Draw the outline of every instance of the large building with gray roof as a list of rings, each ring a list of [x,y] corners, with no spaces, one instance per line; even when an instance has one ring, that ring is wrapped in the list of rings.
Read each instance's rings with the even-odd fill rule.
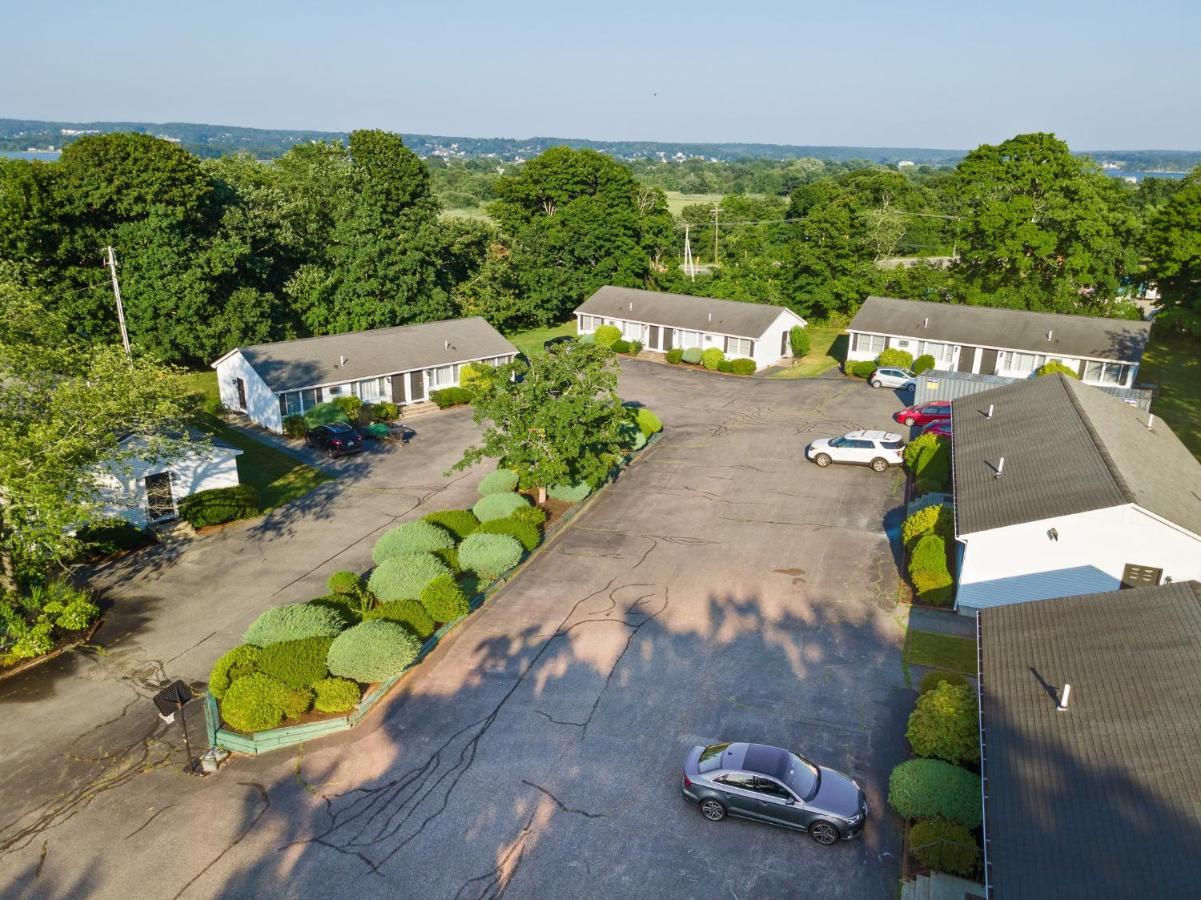
[[[473,361],[498,365],[513,360],[518,349],[482,318],[472,317],[247,346],[233,349],[212,364],[217,373],[221,402],[229,409],[245,413],[254,422],[272,431],[281,432],[284,418],[341,396],[356,396],[367,402],[390,401],[402,406],[426,401],[432,391],[458,385],[462,366]]]
[[[1074,379],[1056,375],[1023,381],[957,399],[952,404],[955,531],[959,543],[957,608],[964,613],[1011,603],[1201,578],[1201,464],[1161,419]]]

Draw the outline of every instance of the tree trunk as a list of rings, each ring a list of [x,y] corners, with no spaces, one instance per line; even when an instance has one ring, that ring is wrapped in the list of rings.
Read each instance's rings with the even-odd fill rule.
[[[0,544],[0,595],[11,593],[16,594],[18,589],[12,553],[6,544]],[[0,530],[0,537],[4,532]]]
[[[538,505],[544,505],[547,500],[547,489],[545,485],[540,485],[538,488]]]

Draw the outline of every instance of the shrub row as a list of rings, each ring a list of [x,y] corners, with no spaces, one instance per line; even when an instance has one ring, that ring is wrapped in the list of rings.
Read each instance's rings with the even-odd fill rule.
[[[938,759],[912,759],[902,763],[893,769],[889,781],[889,804],[904,818],[924,818],[941,817],[973,829],[979,826],[982,820],[980,777],[964,769]]]
[[[260,510],[261,505],[258,491],[248,483],[234,486],[210,489],[198,492],[182,499],[179,504],[179,515],[195,528],[256,516]]]
[[[473,506],[472,512],[481,523],[510,516],[519,509],[529,505],[528,500],[522,495],[512,492],[491,494],[483,497]]]
[[[389,558],[402,554],[427,553],[453,547],[456,542],[450,532],[440,526],[424,520],[417,520],[399,525],[385,532],[377,541],[372,552],[373,560],[378,564]]]
[[[382,602],[418,598],[423,588],[439,575],[450,574],[450,569],[442,560],[428,552],[396,553],[386,558],[376,566],[368,580],[368,589]]]
[[[947,565],[946,552],[946,543],[938,534],[927,534],[918,540],[913,549],[909,563],[909,576],[919,600],[924,603],[936,606],[947,606],[951,604],[953,580]]]
[[[908,841],[910,850],[919,863],[925,867],[965,877],[974,875],[980,859],[980,849],[975,839],[967,828],[960,824],[940,818],[932,818],[919,821],[910,828]]]
[[[948,546],[953,539],[953,510],[947,503],[923,507],[910,515],[902,523],[902,539],[907,548],[912,549],[919,539],[928,534],[938,534]]]
[[[472,403],[472,394],[470,390],[462,387],[450,387],[430,392],[430,399],[441,409]]]
[[[871,360],[863,360],[865,361],[847,362],[844,366],[844,371],[849,375],[865,379],[870,377],[877,368],[876,362]]]
[[[946,437],[930,433],[923,433],[908,444],[904,451],[904,460],[915,479],[946,485],[950,480],[951,458],[950,440]]]
[[[425,521],[439,526],[448,531],[460,540],[472,533],[479,526],[479,521],[471,511],[459,509],[451,509],[432,512],[423,517]]]
[[[910,352],[896,348],[887,348],[878,355],[876,361],[876,365],[889,367],[910,368],[914,362],[913,356]]]
[[[916,375],[934,369],[937,362],[933,356],[929,354],[923,354],[914,360],[911,369]]]
[[[930,690],[920,695],[907,723],[906,737],[915,753],[921,756],[942,759],[955,764],[979,761],[978,712],[975,693],[971,687],[942,681]]]
[[[498,469],[484,477],[477,488],[478,493],[482,496],[486,496],[494,494],[512,492],[517,488],[519,479],[517,473],[505,468]]]

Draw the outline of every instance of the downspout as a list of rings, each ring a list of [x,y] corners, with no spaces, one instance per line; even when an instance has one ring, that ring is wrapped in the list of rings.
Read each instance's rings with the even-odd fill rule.
[[[983,676],[982,629],[980,611],[976,611],[977,675],[977,690],[979,743],[982,816],[981,833],[981,841],[982,845],[985,900],[992,900],[990,878],[989,845],[987,831],[987,764],[985,731],[983,719]]]

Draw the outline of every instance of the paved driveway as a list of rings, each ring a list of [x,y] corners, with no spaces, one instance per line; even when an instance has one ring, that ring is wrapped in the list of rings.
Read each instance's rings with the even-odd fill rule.
[[[104,762],[81,764],[82,782],[51,802],[42,787],[25,789],[21,810],[38,810],[0,833],[0,885],[12,880],[31,894],[282,896],[293,895],[437,897],[748,896],[892,897],[898,875],[899,839],[883,802],[887,771],[903,754],[903,722],[910,698],[899,667],[903,617],[894,607],[897,572],[885,530],[900,499],[900,476],[855,468],[818,470],[800,459],[806,440],[860,426],[886,427],[896,399],[840,379],[789,382],[726,378],[639,362],[625,362],[621,393],[661,412],[668,433],[408,679],[380,712],[354,732],[298,750],[234,763],[209,780],[189,779],[163,768],[121,765],[119,784],[96,782]],[[678,794],[679,765],[689,746],[722,738],[784,744],[861,778],[875,812],[863,839],[824,849],[800,835],[745,822],[706,823]],[[281,565],[299,570],[269,602],[311,596],[334,565],[367,565],[372,522],[357,527],[359,502],[375,516],[413,505],[416,490],[394,505],[375,486],[349,487],[355,511],[300,516],[273,541],[267,533],[230,538],[199,553],[205,573],[171,601],[186,616],[231,584],[225,571],[235,565],[273,583],[286,580]],[[176,732],[148,722],[137,702],[144,737],[122,716],[114,758],[165,757]],[[163,652],[165,674],[198,677],[244,622],[172,660]],[[439,506],[468,502],[475,478],[426,485]],[[48,773],[65,765],[51,747],[40,767]],[[59,683],[77,697],[82,672]],[[98,758],[95,735],[75,742]],[[178,579],[176,561],[156,577]]]

